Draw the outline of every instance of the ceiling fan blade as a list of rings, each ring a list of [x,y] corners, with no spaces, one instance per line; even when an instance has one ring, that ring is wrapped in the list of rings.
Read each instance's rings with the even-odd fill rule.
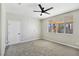
[[[49,8],[44,11],[47,11],[53,9],[53,7]]]
[[[45,9],[40,5],[42,4],[37,5],[39,6],[41,10]]]
[[[42,12],[40,11],[33,11],[36,12]]]
[[[46,14],[50,14],[51,13],[45,12]]]

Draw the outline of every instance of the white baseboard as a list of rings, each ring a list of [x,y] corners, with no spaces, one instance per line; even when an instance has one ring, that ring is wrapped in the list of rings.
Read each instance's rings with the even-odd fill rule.
[[[65,43],[54,40],[50,40],[52,39],[45,37],[47,38],[44,38],[42,39],[47,40],[53,42],[64,45],[74,48],[79,49],[79,47],[74,45],[72,45]],[[9,45],[13,45],[21,43],[27,42],[40,39],[40,38],[35,37],[37,38],[32,38],[28,40],[21,41],[13,44],[9,44]],[[7,44],[7,46],[8,46],[8,45]]]
[[[77,46],[68,44],[61,42],[53,40],[50,40],[52,39],[45,37],[47,38],[42,38],[45,40],[47,40],[53,42],[64,45],[74,48],[79,49],[79,47]]]
[[[31,38],[27,40],[20,41],[16,43],[8,44],[5,46],[13,45],[21,43],[27,42],[40,39],[41,38],[36,38],[38,37],[34,38]]]

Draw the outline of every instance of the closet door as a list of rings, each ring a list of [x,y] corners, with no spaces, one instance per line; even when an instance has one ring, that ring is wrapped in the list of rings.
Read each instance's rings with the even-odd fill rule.
[[[19,42],[21,38],[21,33],[20,28],[21,30],[20,25],[21,25],[20,21],[12,21],[14,20],[10,21],[12,20],[8,21],[8,40],[7,41],[8,45],[13,44],[15,44]]]

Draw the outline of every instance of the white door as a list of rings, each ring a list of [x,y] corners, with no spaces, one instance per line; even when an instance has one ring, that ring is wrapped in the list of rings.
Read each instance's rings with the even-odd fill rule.
[[[8,40],[7,41],[8,45],[14,44],[18,43],[21,39],[21,35],[20,26],[20,21],[15,21],[12,20],[8,21]]]

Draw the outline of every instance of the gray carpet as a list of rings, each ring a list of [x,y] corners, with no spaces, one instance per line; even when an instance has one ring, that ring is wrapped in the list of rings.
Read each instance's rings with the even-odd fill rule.
[[[77,49],[72,48],[67,46],[62,45],[48,41],[44,40],[33,40],[35,41],[25,42],[27,43],[22,43],[10,46],[7,47],[6,50],[5,56],[78,56],[79,54],[79,50]]]

